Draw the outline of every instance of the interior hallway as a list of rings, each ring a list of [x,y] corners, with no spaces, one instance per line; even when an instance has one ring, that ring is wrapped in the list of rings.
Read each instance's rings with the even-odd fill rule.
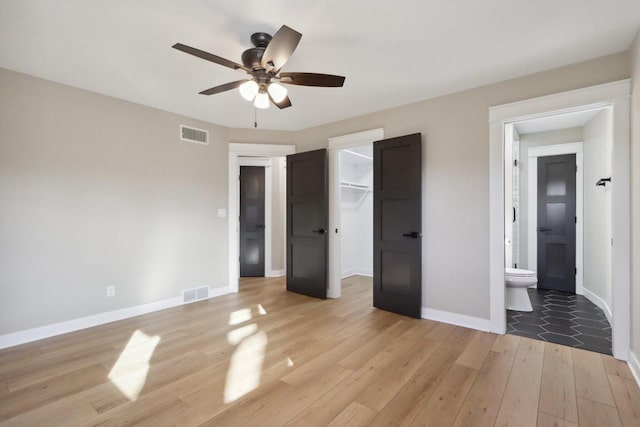
[[[344,280],[341,300],[320,300],[286,292],[284,279],[242,279],[240,292],[7,349],[0,351],[0,425],[120,425],[124,424],[237,426],[242,425],[392,425],[583,425],[640,425],[640,393],[626,364],[605,355],[510,335],[499,336],[426,320],[412,319],[372,308],[371,278],[356,276]]]

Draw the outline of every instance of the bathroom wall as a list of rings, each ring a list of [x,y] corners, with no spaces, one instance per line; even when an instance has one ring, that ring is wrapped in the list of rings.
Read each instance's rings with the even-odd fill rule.
[[[528,215],[529,204],[528,201],[529,196],[528,191],[529,180],[528,179],[529,172],[528,157],[528,152],[529,148],[543,146],[583,141],[583,131],[582,127],[566,129],[533,133],[520,135],[520,156],[518,168],[520,177],[519,185],[520,189],[520,199],[519,220],[520,224],[519,243],[519,249],[520,263],[519,267],[535,271],[538,267],[529,265],[528,258],[528,230],[529,226]]]
[[[610,109],[604,109],[583,127],[584,153],[584,281],[585,295],[593,300],[592,294],[596,294],[594,302],[599,306],[603,300],[610,311],[612,299],[612,287],[611,264],[612,249],[611,245],[612,229],[611,190],[615,182],[605,187],[594,185],[599,178],[612,177],[612,115]]]

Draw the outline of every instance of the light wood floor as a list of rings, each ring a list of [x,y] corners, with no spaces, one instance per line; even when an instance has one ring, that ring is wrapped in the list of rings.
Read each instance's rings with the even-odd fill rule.
[[[371,308],[371,279],[356,277],[344,281],[342,299],[323,301],[286,292],[283,279],[243,279],[241,292],[0,351],[0,426],[142,425],[277,426],[431,425],[436,426],[640,426],[640,393],[626,365],[608,356],[509,335],[499,336],[426,320],[411,319]]]

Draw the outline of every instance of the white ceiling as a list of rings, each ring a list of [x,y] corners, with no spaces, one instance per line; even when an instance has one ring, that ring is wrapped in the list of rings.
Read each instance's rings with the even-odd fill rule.
[[[208,97],[197,94],[201,90],[241,78],[243,74],[170,49],[178,41],[239,62],[241,52],[250,46],[249,35],[257,31],[275,32],[283,23],[304,34],[296,52],[283,70],[346,75],[345,88],[289,87],[293,107],[282,111],[272,108],[257,113],[260,128],[295,130],[326,123],[507,79],[628,49],[640,25],[640,0],[408,0],[398,1],[276,0],[248,1],[210,0],[63,0],[0,0],[0,66],[51,80],[231,127],[253,127],[253,107],[235,91]]]
[[[585,125],[599,113],[603,110],[601,109],[594,109],[590,110],[555,115],[547,117],[520,122],[514,125],[520,135],[542,132],[579,127],[581,127]]]

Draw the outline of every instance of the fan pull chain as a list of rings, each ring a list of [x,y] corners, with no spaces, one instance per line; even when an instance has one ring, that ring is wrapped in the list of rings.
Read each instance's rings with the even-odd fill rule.
[[[257,107],[254,106],[254,128],[257,128]]]

